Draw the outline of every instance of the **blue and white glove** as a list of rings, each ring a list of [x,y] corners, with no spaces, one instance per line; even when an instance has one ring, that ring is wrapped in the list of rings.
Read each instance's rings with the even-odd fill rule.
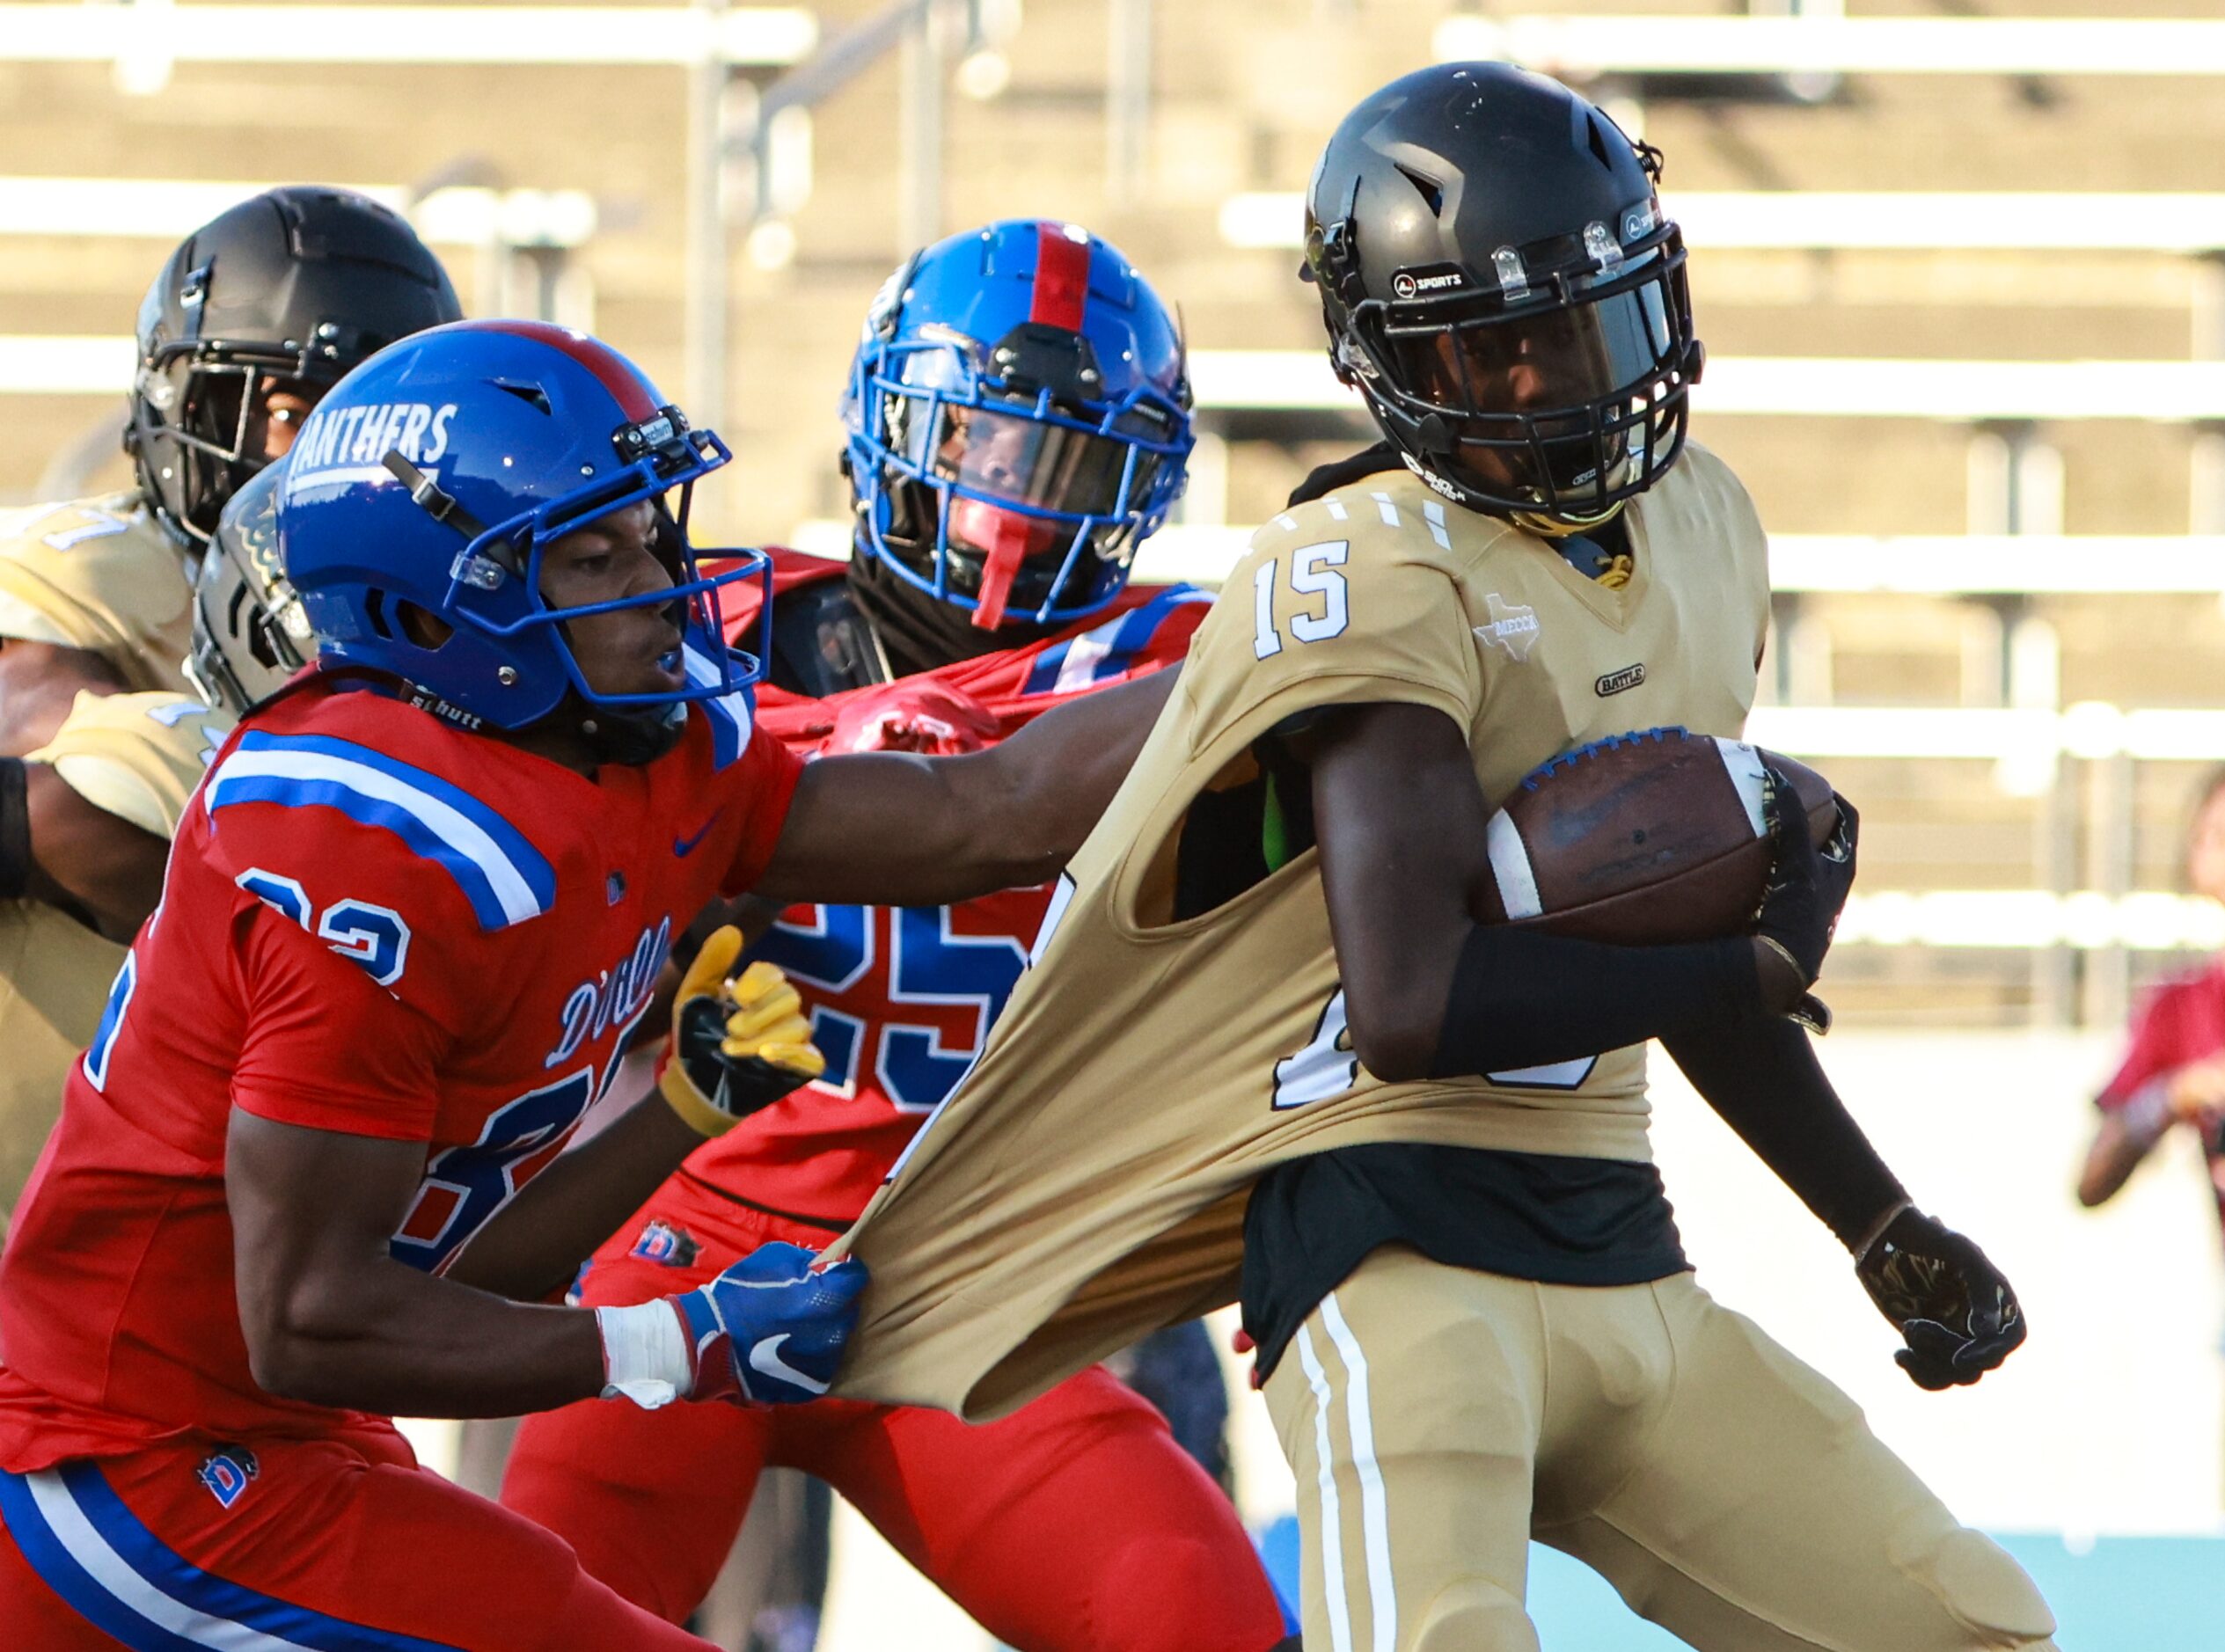
[[[623,1397],[652,1410],[677,1398],[772,1404],[804,1402],[825,1393],[835,1376],[868,1277],[862,1263],[849,1258],[815,1274],[812,1252],[788,1243],[772,1243],[760,1247],[696,1290],[633,1306],[597,1310],[604,1345],[605,1398]]]

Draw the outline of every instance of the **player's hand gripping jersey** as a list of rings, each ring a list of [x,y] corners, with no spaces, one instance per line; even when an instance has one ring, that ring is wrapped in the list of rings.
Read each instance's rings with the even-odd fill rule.
[[[805,996],[828,1067],[825,1076],[695,1151],[678,1181],[716,1183],[762,1206],[835,1230],[858,1215],[927,1115],[952,1092],[1007,1002],[1050,896],[1050,886],[1006,891],[950,908],[898,909],[819,905],[794,907],[746,955],[778,964]],[[938,707],[937,690],[975,713],[975,724],[958,732],[966,743],[994,743],[1066,700],[1178,662],[1211,601],[1207,592],[1180,587],[1126,588],[1111,611],[1046,639],[884,683],[815,698],[761,683],[757,691],[760,726],[805,757],[828,749],[860,720],[853,713],[889,705]],[[774,552],[776,590],[781,595],[839,577],[844,565],[787,551]],[[756,588],[744,585],[729,602],[729,635],[745,647],[756,623]],[[875,744],[908,742],[919,732],[887,731],[865,733]]]
[[[99,655],[131,690],[192,691],[181,666],[191,649],[191,590],[180,551],[135,492],[104,498],[0,513],[0,639],[11,638],[89,651]]]
[[[191,1428],[224,1435],[328,1433],[366,1420],[267,1395],[252,1380],[236,1303],[223,1168],[229,1109],[304,1127],[425,1144],[425,1181],[391,1249],[413,1265],[436,1269],[557,1151],[614,1069],[628,1030],[648,1004],[671,934],[713,896],[747,886],[772,854],[800,766],[778,742],[755,730],[746,694],[696,703],[678,747],[646,766],[607,765],[592,779],[509,744],[464,732],[374,691],[310,683],[260,713],[226,743],[180,828],[162,904],[126,958],[0,1263],[0,1469],[26,1473],[66,1458],[125,1452]]]
[[[1656,724],[1734,736],[1750,708],[1768,611],[1766,542],[1745,492],[1717,459],[1693,446],[1674,471],[1626,511],[1636,571],[1620,589],[1583,576],[1538,538],[1495,519],[1445,507],[1416,479],[1377,476],[1292,510],[1263,527],[1197,634],[1182,679],[1128,780],[1072,866],[1023,979],[978,1066],[844,1241],[875,1275],[837,1393],[995,1416],[1148,1331],[1226,1304],[1236,1296],[1246,1191],[1270,1164],[1348,1144],[1387,1140],[1634,1160],[1650,1159],[1643,1047],[1526,1072],[1384,1085],[1350,1055],[1316,856],[1307,849],[1205,910],[1176,916],[1197,855],[1219,852],[1199,829],[1259,783],[1253,743],[1286,719],[1316,706],[1396,701],[1439,708],[1467,730],[1483,795],[1498,800],[1539,763],[1590,740]]]

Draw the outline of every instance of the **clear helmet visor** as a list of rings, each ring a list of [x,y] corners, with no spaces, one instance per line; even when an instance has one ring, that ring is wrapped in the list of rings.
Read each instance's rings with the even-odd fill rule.
[[[1415,413],[1435,413],[1450,447],[1445,457],[1498,494],[1533,501],[1541,508],[1579,513],[1599,505],[1667,431],[1659,402],[1678,376],[1680,347],[1665,281],[1654,280],[1565,308],[1465,318],[1431,327],[1387,327],[1386,338]]]

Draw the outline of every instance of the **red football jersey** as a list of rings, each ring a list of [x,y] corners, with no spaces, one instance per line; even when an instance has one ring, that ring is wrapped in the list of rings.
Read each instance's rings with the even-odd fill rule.
[[[828,1068],[824,1077],[695,1151],[682,1173],[761,1206],[840,1229],[860,1211],[919,1126],[967,1070],[1017,981],[1049,901],[1050,884],[947,907],[909,909],[811,905],[794,907],[750,952],[783,968],[805,997]],[[1110,610],[1045,640],[898,679],[898,686],[943,688],[989,713],[991,738],[1004,738],[1065,700],[1177,663],[1213,599],[1195,587],[1128,588]],[[811,699],[765,683],[758,689],[760,722],[805,757],[823,749],[849,704],[896,695],[886,683]],[[776,592],[840,575],[843,564],[783,551],[774,552]],[[756,613],[754,587],[729,615],[728,635],[740,647],[751,647]]]
[[[2181,1067],[2225,1051],[2225,957],[2201,969],[2172,977],[2151,991],[2135,1016],[2128,1048],[2118,1071],[2097,1100],[2105,1112],[2126,1106],[2141,1090]],[[2205,1130],[2203,1143],[2221,1224],[2225,1224],[2225,1128]]]
[[[626,1036],[648,1002],[672,934],[715,895],[747,887],[772,855],[801,764],[756,725],[746,693],[694,704],[678,747],[647,766],[605,765],[592,779],[502,741],[461,731],[379,692],[312,682],[247,721],[221,750],[179,826],[160,906],[129,952],[0,1260],[0,1469],[29,1473],[67,1458],[114,1454],[191,1428],[213,1435],[310,1434],[367,1426],[369,1418],[268,1396],[252,1380],[234,1293],[232,1239],[223,1182],[229,1109],[299,1126],[425,1144],[423,1184],[390,1248],[410,1265],[435,1269],[557,1151],[616,1066]]]

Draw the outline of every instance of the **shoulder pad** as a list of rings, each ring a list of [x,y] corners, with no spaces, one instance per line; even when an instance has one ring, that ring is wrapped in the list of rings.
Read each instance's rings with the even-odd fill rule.
[[[217,761],[205,786],[205,807],[220,844],[235,817],[252,833],[254,854],[325,865],[341,856],[371,872],[375,862],[391,863],[397,877],[421,881],[429,873],[447,881],[467,901],[481,931],[501,930],[545,913],[556,899],[554,868],[525,835],[484,802],[446,778],[355,741],[319,734],[278,734],[249,726]]]
[[[1144,665],[1169,663],[1185,654],[1189,640],[1214,601],[1213,594],[1186,583],[1158,588],[1130,588],[1150,592],[1145,600],[1042,650],[1029,665],[1021,694],[1072,693],[1121,677]]]
[[[67,785],[96,807],[165,839],[174,835],[188,800],[231,727],[230,718],[189,696],[164,692],[103,695],[81,691],[52,741],[26,757],[53,767]]]

